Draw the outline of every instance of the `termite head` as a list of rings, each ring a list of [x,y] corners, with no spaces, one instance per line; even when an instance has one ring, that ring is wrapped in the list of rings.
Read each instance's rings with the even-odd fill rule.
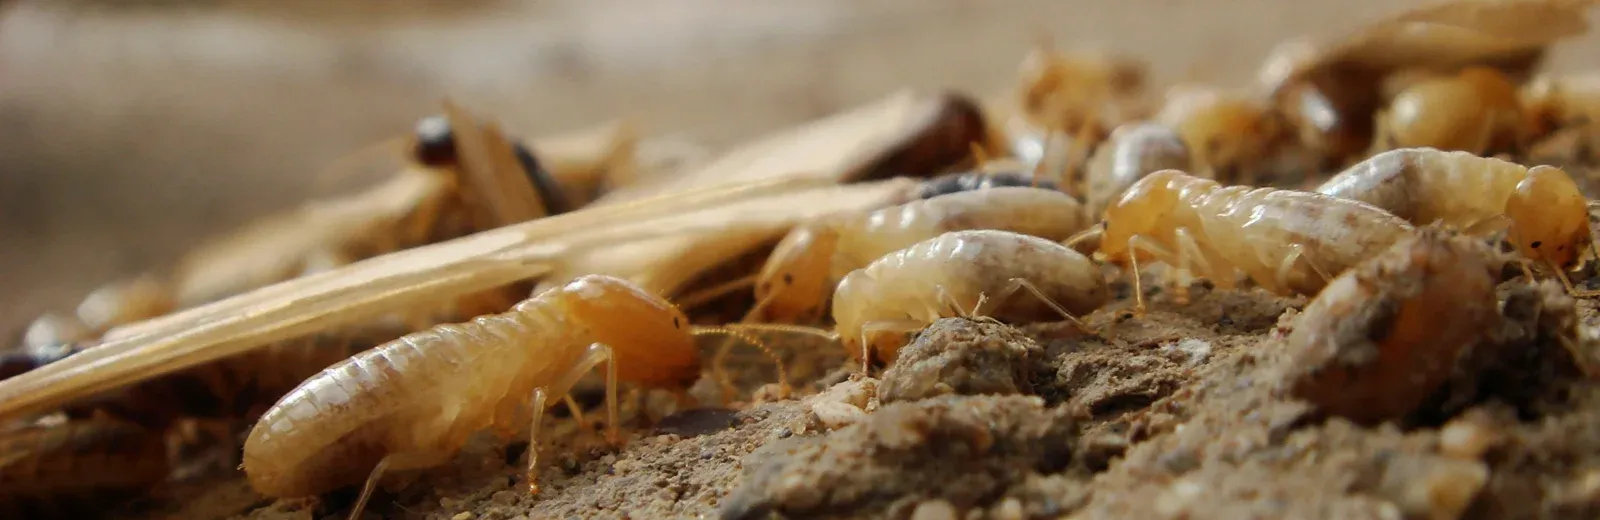
[[[417,161],[430,166],[442,166],[452,164],[456,161],[456,151],[453,132],[449,120],[440,114],[420,119],[416,124],[413,135],[414,144],[412,152]]]
[[[1278,141],[1288,126],[1278,114],[1265,104],[1252,99],[1223,92],[1180,86],[1169,92],[1165,105],[1157,116],[1157,121],[1177,131],[1201,167],[1210,172],[1202,172],[1203,176],[1217,177],[1220,172],[1248,166],[1246,162],[1261,160]]]
[[[839,241],[839,234],[833,227],[819,222],[796,227],[776,246],[761,270],[756,281],[755,293],[758,307],[753,309],[760,321],[775,323],[813,323],[819,320],[830,290],[829,280],[833,257]]]
[[[1104,227],[1100,251],[1109,261],[1123,265],[1130,259],[1129,241],[1137,236],[1153,237],[1161,236],[1160,230],[1167,226],[1168,214],[1179,203],[1180,181],[1189,177],[1181,171],[1168,169],[1151,173],[1129,187],[1118,201],[1106,210],[1102,223]],[[1148,258],[1147,254],[1141,253],[1140,260]]]
[[[1590,243],[1591,237],[1588,222],[1587,201],[1569,175],[1561,169],[1549,166],[1538,166],[1530,169],[1527,176],[1517,186],[1505,209],[1505,214],[1511,221],[1511,237],[1519,253],[1528,259],[1545,262],[1562,269],[1575,269]]]
[[[657,388],[684,388],[693,383],[700,374],[699,353],[688,319],[682,311],[664,299],[622,279],[603,275],[587,275],[574,280],[562,288],[562,295],[570,317],[589,330],[595,340],[613,347],[619,379]]]

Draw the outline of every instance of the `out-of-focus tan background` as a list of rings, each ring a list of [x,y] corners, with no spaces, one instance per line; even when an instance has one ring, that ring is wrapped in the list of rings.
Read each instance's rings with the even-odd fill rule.
[[[712,145],[727,145],[760,131],[821,116],[905,87],[951,87],[985,94],[1009,87],[1022,54],[1047,34],[1059,47],[1096,46],[1147,58],[1157,85],[1181,79],[1243,85],[1275,42],[1304,33],[1334,35],[1417,1],[1147,0],[508,0],[66,1],[6,3],[0,24],[0,331],[14,331],[42,310],[74,306],[83,293],[115,276],[164,266],[186,245],[303,198],[318,167],[355,148],[406,131],[445,94],[457,98],[524,135],[546,134],[620,116],[632,118],[649,133],[676,132]],[[1592,36],[1559,45],[1550,62],[1555,70],[1586,69],[1600,53],[1600,41]]]

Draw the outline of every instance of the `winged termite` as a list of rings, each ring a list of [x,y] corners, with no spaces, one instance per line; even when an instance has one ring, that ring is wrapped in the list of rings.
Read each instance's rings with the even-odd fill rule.
[[[491,125],[483,125],[450,104],[445,105],[454,122],[451,143],[462,150],[461,159],[434,167],[425,164],[438,158],[420,145],[388,179],[363,191],[341,197],[312,201],[299,208],[261,220],[237,232],[199,247],[179,261],[173,277],[179,304],[189,306],[302,274],[315,259],[339,263],[466,234],[472,231],[528,220],[548,213],[541,191],[531,179],[536,177],[519,163],[515,147]],[[414,141],[428,141],[426,124]]]

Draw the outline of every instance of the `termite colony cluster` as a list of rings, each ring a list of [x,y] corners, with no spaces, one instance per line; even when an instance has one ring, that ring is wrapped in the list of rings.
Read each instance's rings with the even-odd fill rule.
[[[106,285],[73,312],[40,317],[0,365],[0,501],[13,511],[60,513],[91,502],[72,497],[140,491],[175,477],[198,441],[223,444],[255,493],[294,500],[355,488],[349,515],[358,518],[390,477],[449,466],[472,435],[488,431],[504,443],[531,438],[517,486],[537,495],[553,448],[539,444],[551,406],[592,425],[574,390],[592,376],[604,389],[604,440],[622,450],[632,428],[619,419],[619,388],[659,389],[680,397],[705,375],[722,389],[720,407],[801,398],[825,435],[867,423],[890,395],[963,393],[963,384],[924,380],[869,390],[929,324],[953,318],[990,328],[1058,321],[1071,337],[1118,341],[1120,330],[1188,300],[1200,279],[1207,291],[1256,291],[1287,298],[1302,310],[1262,348],[1276,347],[1294,360],[1280,391],[1328,415],[1368,424],[1404,420],[1435,395],[1474,345],[1504,341],[1515,314],[1497,288],[1538,295],[1548,307],[1591,295],[1582,284],[1595,252],[1580,167],[1600,161],[1600,77],[1543,75],[1536,69],[1550,44],[1585,32],[1589,1],[1463,1],[1407,11],[1336,42],[1288,41],[1271,54],[1252,88],[1177,85],[1151,96],[1142,62],[1112,54],[1040,48],[1023,61],[1020,86],[1005,102],[986,108],[962,95],[905,93],[713,156],[690,145],[638,137],[624,124],[520,143],[451,103],[404,138],[351,155],[356,162],[392,161],[395,175],[356,194],[308,203],[196,250],[169,272]],[[848,379],[818,396],[790,386],[780,353],[800,337],[831,343],[850,356]],[[755,346],[779,362],[774,383],[747,400],[722,365],[735,344]],[[809,510],[777,501],[731,500],[725,516]],[[1580,370],[1591,367],[1574,321],[1562,344]]]

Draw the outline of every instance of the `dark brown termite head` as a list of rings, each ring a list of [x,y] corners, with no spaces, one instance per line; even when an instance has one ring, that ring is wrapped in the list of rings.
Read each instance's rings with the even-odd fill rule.
[[[432,115],[421,119],[417,122],[412,137],[411,155],[415,161],[431,167],[454,167],[459,159],[454,133],[449,119],[441,115]],[[560,185],[526,145],[519,141],[512,141],[513,149],[516,159],[551,215],[564,213],[571,210],[572,206]]]
[[[1401,419],[1411,414],[1452,375],[1462,354],[1497,330],[1498,314],[1494,272],[1496,255],[1482,244],[1431,226],[1400,242],[1382,254],[1337,277],[1301,313],[1287,342],[1290,357],[1284,380],[1287,391],[1319,407],[1324,412],[1366,424]]]

